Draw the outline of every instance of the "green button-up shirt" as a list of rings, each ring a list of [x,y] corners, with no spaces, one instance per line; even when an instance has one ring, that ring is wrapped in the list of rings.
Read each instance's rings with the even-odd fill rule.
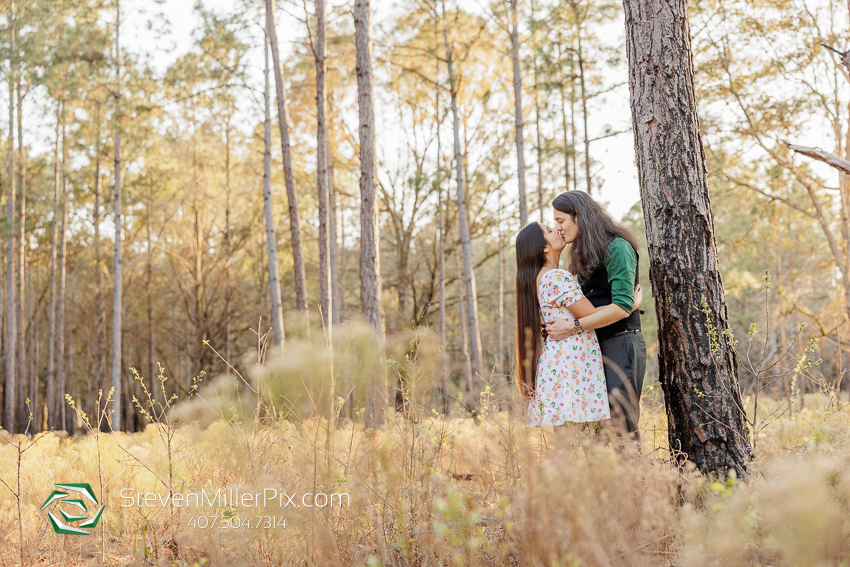
[[[609,244],[604,264],[608,275],[608,280],[611,286],[612,303],[619,306],[628,313],[632,312],[634,305],[634,287],[637,265],[637,256],[635,251],[629,243],[621,237],[617,237]],[[577,276],[580,284],[582,284],[581,277]]]

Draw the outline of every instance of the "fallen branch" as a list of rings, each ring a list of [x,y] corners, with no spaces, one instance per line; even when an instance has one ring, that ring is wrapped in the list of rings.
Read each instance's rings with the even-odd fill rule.
[[[850,173],[850,160],[845,159],[828,152],[815,148],[795,145],[783,140],[783,142],[788,148],[796,152],[825,163],[837,169],[846,173]]]

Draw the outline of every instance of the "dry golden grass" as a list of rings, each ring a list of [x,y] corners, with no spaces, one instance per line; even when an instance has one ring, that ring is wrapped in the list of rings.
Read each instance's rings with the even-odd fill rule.
[[[91,435],[72,438],[49,433],[24,454],[22,462],[22,524],[25,564],[46,565],[454,565],[579,566],[640,565],[726,566],[745,565],[825,566],[850,564],[850,411],[810,395],[805,408],[784,416],[762,433],[750,483],[714,481],[671,465],[666,452],[666,423],[657,390],[650,389],[644,399],[642,456],[623,454],[589,433],[572,446],[549,431],[527,430],[521,419],[492,404],[478,422],[466,417],[445,417],[420,407],[409,416],[391,415],[384,429],[370,430],[357,421],[339,419],[328,435],[328,420],[315,416],[289,421],[283,418],[188,420],[172,429],[163,422],[137,434],[103,434],[99,440],[102,468],[99,472],[97,440]],[[240,487],[244,490],[277,487],[292,493],[348,493],[351,507],[242,509],[122,508],[121,490],[168,494],[169,466],[173,467],[172,491],[182,493],[208,488]],[[106,511],[92,536],[60,536],[46,529],[46,516],[37,510],[56,482],[90,482],[97,493],[101,477]],[[0,486],[0,565],[20,564],[16,500]],[[285,519],[287,526],[268,529],[189,527],[192,517],[235,515],[242,518],[263,514]],[[15,449],[6,444],[0,448],[0,477],[13,485],[17,466]],[[171,463],[164,446],[162,432],[173,434]]]

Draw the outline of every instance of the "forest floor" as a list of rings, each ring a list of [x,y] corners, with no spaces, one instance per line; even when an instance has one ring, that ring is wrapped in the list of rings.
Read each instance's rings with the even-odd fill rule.
[[[329,437],[325,420],[314,418],[295,423],[278,420],[266,425],[220,420],[205,424],[151,425],[141,433],[68,436],[50,433],[39,438],[21,457],[20,508],[11,490],[0,485],[0,565],[29,565],[582,565],[847,565],[850,558],[850,408],[813,394],[760,433],[749,481],[713,480],[673,465],[666,450],[666,417],[654,391],[644,398],[642,455],[626,455],[586,431],[578,443],[526,428],[520,420],[494,408],[478,422],[470,418],[446,418],[431,411],[410,419],[397,414],[383,429],[369,430],[342,419]],[[57,483],[88,482],[106,509],[89,536],[55,534],[40,507]],[[239,489],[238,506],[203,505],[189,509],[180,505],[204,488],[209,498],[223,488]],[[17,491],[17,448],[7,445],[0,448],[0,478]],[[245,494],[263,495],[263,506],[245,498]],[[777,402],[768,400],[763,415],[768,415]],[[169,484],[176,498],[168,504]]]

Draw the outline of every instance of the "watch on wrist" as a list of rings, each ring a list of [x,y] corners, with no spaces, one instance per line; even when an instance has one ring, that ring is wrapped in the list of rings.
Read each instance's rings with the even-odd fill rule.
[[[579,319],[577,317],[574,321],[576,334],[579,334],[583,332],[583,330]]]

